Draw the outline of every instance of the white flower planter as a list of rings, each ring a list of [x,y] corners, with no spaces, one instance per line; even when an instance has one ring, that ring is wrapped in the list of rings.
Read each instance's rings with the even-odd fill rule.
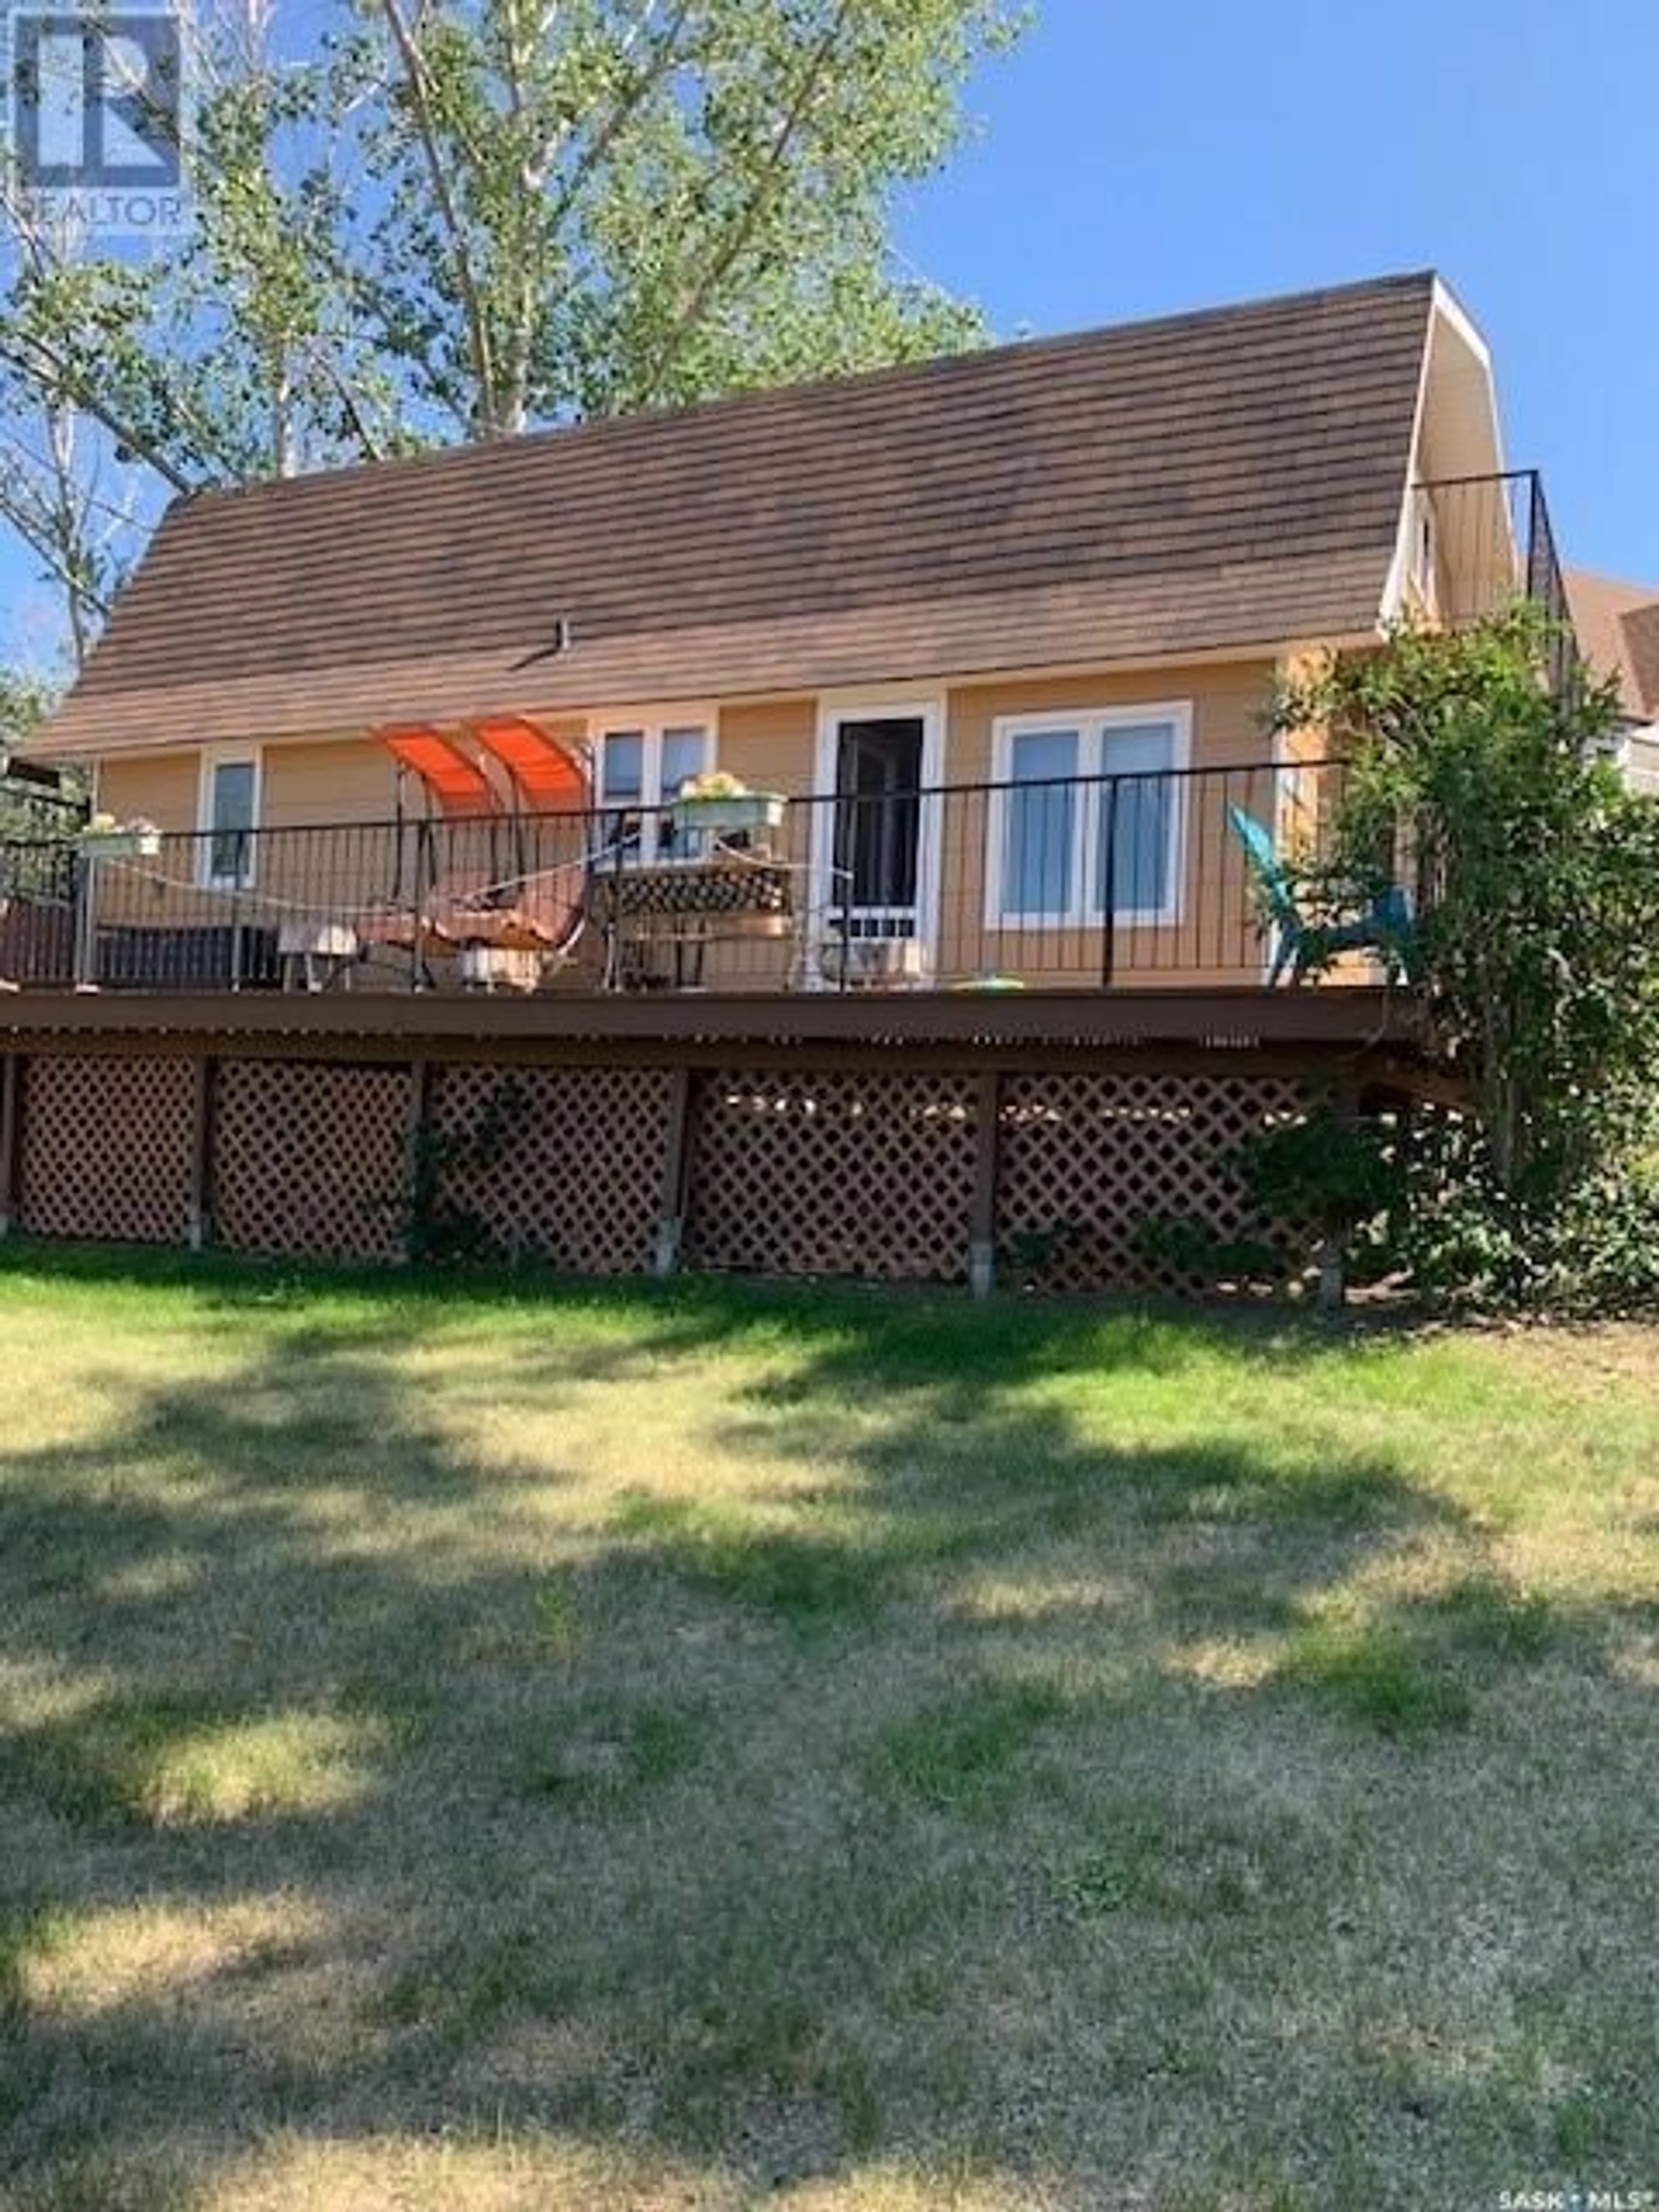
[[[670,811],[678,830],[700,830],[719,835],[779,827],[783,820],[787,801],[782,794],[773,793],[749,793],[720,796],[683,797],[673,801]]]
[[[147,828],[82,831],[76,839],[77,849],[83,859],[96,860],[159,858],[161,848],[161,837],[159,830]]]

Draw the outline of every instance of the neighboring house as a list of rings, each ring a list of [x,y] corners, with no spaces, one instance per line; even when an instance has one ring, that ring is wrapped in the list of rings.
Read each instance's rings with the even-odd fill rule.
[[[1598,676],[1618,678],[1625,714],[1620,738],[1620,759],[1635,788],[1659,795],[1659,587],[1637,585],[1572,568],[1566,573],[1565,583],[1572,621],[1582,655]]]
[[[167,882],[194,884],[207,902],[110,905],[105,981],[158,975],[179,951],[157,934],[205,926],[226,891],[269,951],[300,907],[362,937],[363,910],[489,877],[543,878],[577,858],[534,843],[404,858],[386,844],[285,833],[452,817],[593,810],[588,849],[637,866],[687,856],[663,811],[687,775],[716,768],[799,801],[780,839],[799,931],[788,953],[717,955],[714,972],[763,983],[823,980],[838,936],[905,948],[888,971],[913,984],[1007,973],[1032,981],[1251,980],[1261,962],[1227,807],[1282,811],[1264,720],[1278,677],[1315,646],[1364,644],[1408,605],[1455,621],[1488,607],[1534,567],[1535,479],[1504,473],[1491,361],[1471,322],[1436,277],[1424,274],[993,350],[966,357],[179,501],[168,514],[88,669],[39,742],[47,756],[95,764],[99,806],[172,832]],[[477,742],[499,717],[526,718],[568,763],[544,763],[544,801]]]
[[[1561,612],[1560,584],[1537,476],[1505,470],[1488,350],[1443,283],[1418,274],[179,501],[40,749],[95,770],[98,807],[125,829],[5,860],[0,997],[0,1226],[392,1259],[433,1229],[586,1269],[692,1265],[988,1280],[998,1266],[1073,1287],[1179,1278],[1140,1236],[1149,1216],[1198,1217],[1233,1239],[1250,1226],[1235,1165],[1240,1140],[1332,1091],[1351,1103],[1452,1089],[1410,1002],[1361,949],[1325,989],[1279,988],[1300,919],[1283,860],[1318,838],[1333,779],[1318,731],[1269,735],[1274,688],[1322,647],[1373,646],[1403,613],[1461,623],[1524,591]]]

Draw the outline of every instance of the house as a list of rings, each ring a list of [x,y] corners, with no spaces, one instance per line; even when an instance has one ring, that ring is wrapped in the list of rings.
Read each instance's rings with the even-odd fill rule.
[[[117,1129],[137,1111],[179,1124],[167,1171],[111,1159],[99,1219],[267,1248],[385,1250],[410,1121],[465,1120],[510,1060],[540,1100],[520,1173],[472,1195],[505,1242],[586,1265],[712,1263],[984,1276],[1012,1229],[1081,1219],[1066,1279],[1119,1280],[1135,1273],[1133,1223],[1154,1201],[1236,1217],[1238,1195],[1215,1164],[1244,1129],[1331,1079],[1355,1091],[1407,1024],[1363,960],[1337,989],[1278,991],[1241,825],[1285,844],[1316,838],[1332,773],[1316,731],[1274,742],[1266,720],[1277,682],[1320,647],[1365,646],[1404,612],[1456,623],[1527,590],[1561,611],[1560,584],[1537,475],[1505,470],[1489,352],[1447,287],[1425,273],[1042,341],[913,367],[179,501],[40,749],[93,770],[100,812],[129,827],[88,850],[58,898],[14,899],[0,937],[14,1105],[0,1214],[88,1231],[52,1115]],[[382,1192],[371,1237],[358,1181]]]
[[[930,365],[182,501],[169,513],[86,673],[39,744],[49,757],[92,764],[102,810],[155,821],[173,841],[162,873],[205,896],[106,908],[107,974],[212,973],[198,945],[232,890],[256,955],[298,910],[337,930],[472,876],[546,877],[470,830],[435,866],[363,836],[325,848],[315,832],[447,819],[584,808],[617,818],[631,864],[657,860],[680,781],[715,767],[796,800],[787,853],[793,904],[818,941],[791,945],[795,973],[820,978],[839,933],[912,945],[903,979],[950,984],[990,972],[1073,984],[1101,980],[1109,924],[1113,978],[1250,979],[1258,958],[1225,807],[1274,807],[1263,720],[1277,675],[1312,645],[1363,643],[1410,604],[1461,620],[1511,589],[1530,556],[1532,478],[1504,474],[1487,351],[1445,287],[1426,275],[1009,348]],[[526,799],[477,733],[502,718],[537,731],[571,763],[544,763],[552,799]],[[728,971],[781,983],[787,959],[727,957]]]
[[[1635,789],[1659,794],[1659,588],[1623,582],[1584,570],[1569,569],[1565,579],[1574,629],[1585,660],[1599,676],[1618,678],[1625,714],[1620,739],[1620,760]]]

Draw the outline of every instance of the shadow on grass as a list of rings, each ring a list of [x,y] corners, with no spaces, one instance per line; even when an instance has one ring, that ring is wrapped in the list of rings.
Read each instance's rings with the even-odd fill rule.
[[[103,2174],[189,2204],[214,2165],[273,2128],[314,2136],[543,2130],[722,2166],[753,2188],[889,2159],[1052,2177],[1085,2196],[1154,2151],[1161,2113],[1223,2097],[1224,2067],[1204,2027],[1219,1978],[1325,1972],[1330,1917],[1363,1843],[1320,1794],[1410,1788],[1413,1760],[1443,1784],[1488,1702],[1552,1657],[1594,1651],[1609,1625],[1511,1589],[1446,1499],[1389,1457],[1336,1456],[1236,1419],[1204,1443],[1096,1431],[1030,1388],[1072,1376],[1164,1387],[1328,1354],[1316,1329],[1265,1322],[691,1285],[602,1292],[110,1261],[71,1261],[72,1285],[166,1291],[241,1344],[224,1380],[137,1387],[111,1436],[0,1457],[0,1661],[46,1702],[0,1744],[0,2188],[67,2205]],[[750,1384],[726,1442],[828,1470],[811,1498],[688,1502],[637,1489],[597,1526],[558,1524],[535,1506],[580,1474],[560,1392],[782,1347],[788,1359]],[[394,1363],[458,1316],[504,1324],[495,1388],[548,1411],[546,1449],[523,1471],[472,1461]],[[256,1902],[272,1932],[204,1965],[191,1941],[72,2002],[53,1978],[110,1921],[203,1923]],[[1370,1571],[1433,1544],[1473,1564],[1456,1579],[1345,1611],[1332,1601]],[[1068,2016],[1105,2002],[1133,2013],[1136,2039],[1065,2083],[1050,2078]],[[1498,2095],[1513,2157],[1548,2152],[1580,2122],[1519,2083]],[[1206,1675],[1188,1662],[1215,1646],[1239,1663]],[[1122,1979],[1146,1977],[1153,2028]],[[40,1270],[7,1254],[0,1284]]]

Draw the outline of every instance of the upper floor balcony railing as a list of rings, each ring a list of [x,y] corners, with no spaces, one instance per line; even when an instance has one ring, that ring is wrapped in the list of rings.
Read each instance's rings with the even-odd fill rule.
[[[668,808],[116,837],[88,853],[59,839],[0,844],[0,978],[20,987],[153,992],[284,990],[819,991],[1246,986],[1267,981],[1296,918],[1272,904],[1274,859],[1316,859],[1331,817],[1340,766],[1257,762],[1244,765],[798,797],[757,804],[753,822],[702,827]],[[1376,975],[1362,958],[1344,980]]]
[[[1568,600],[1540,475],[1528,471],[1420,483],[1413,491],[1405,599],[1412,610],[1451,627],[1466,627],[1522,599],[1538,606],[1557,629],[1552,675],[1559,690],[1566,684],[1574,659]]]

